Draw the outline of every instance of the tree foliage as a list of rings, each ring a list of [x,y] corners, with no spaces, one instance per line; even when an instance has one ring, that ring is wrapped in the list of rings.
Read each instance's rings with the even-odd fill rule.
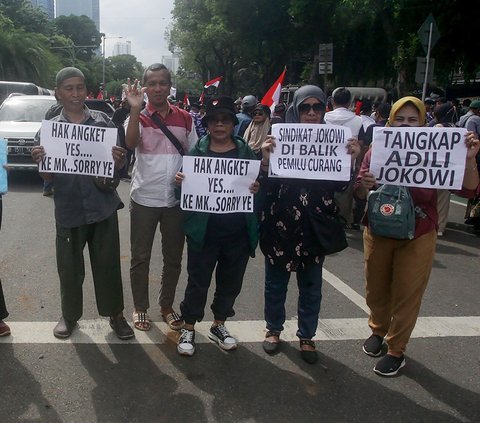
[[[415,82],[416,57],[425,56],[417,32],[428,15],[432,13],[436,20],[441,36],[431,55],[436,59],[435,73],[438,84],[443,85],[450,83],[454,74],[461,71],[466,80],[473,79],[480,70],[480,60],[476,53],[479,45],[476,32],[480,21],[480,10],[467,0],[265,0],[242,0],[176,0],[173,12],[174,21],[169,33],[171,50],[181,52],[183,70],[200,73],[204,82],[209,77],[224,75],[223,91],[233,95],[251,93],[262,95],[279,74],[284,65],[288,65],[287,82],[307,82],[324,84],[324,79],[318,75],[318,44],[332,42],[334,74],[327,78],[327,88],[342,85],[374,85],[396,87],[399,94],[418,88]]]

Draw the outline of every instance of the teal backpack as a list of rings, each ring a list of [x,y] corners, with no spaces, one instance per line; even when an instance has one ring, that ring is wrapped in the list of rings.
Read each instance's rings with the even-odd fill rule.
[[[383,185],[376,190],[370,192],[367,201],[367,207],[368,225],[370,229],[374,234],[389,238],[398,239],[413,239],[415,232],[415,208],[408,188],[394,185]]]

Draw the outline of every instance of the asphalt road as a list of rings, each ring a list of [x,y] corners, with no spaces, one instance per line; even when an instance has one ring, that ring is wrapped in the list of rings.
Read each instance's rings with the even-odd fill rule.
[[[161,319],[156,300],[161,272],[160,237],[156,239],[151,269],[151,316],[156,323],[151,333],[138,335],[136,340],[126,343],[117,340],[96,312],[91,275],[88,269],[84,289],[84,313],[79,330],[68,342],[54,339],[50,331],[60,316],[58,280],[55,263],[53,199],[41,196],[41,183],[36,174],[10,174],[10,191],[4,198],[4,219],[0,239],[0,274],[10,314],[8,321],[13,330],[12,336],[0,340],[0,422],[265,422],[480,422],[480,371],[479,254],[480,240],[463,223],[464,206],[452,202],[447,232],[439,241],[433,270],[421,310],[421,316],[407,353],[407,365],[399,377],[384,379],[372,373],[375,360],[360,352],[363,339],[368,333],[366,308],[363,299],[364,286],[361,232],[348,232],[350,247],[342,253],[327,258],[322,307],[317,346],[321,356],[320,362],[312,366],[301,361],[294,335],[296,314],[296,287],[292,278],[287,307],[288,328],[280,354],[270,357],[260,347],[263,336],[263,265],[261,252],[249,262],[243,290],[236,304],[236,315],[228,326],[241,342],[239,349],[227,354],[208,341],[200,330],[196,355],[190,358],[177,356],[175,334],[167,330]],[[124,313],[129,319],[133,310],[129,282],[129,216],[127,207],[119,212],[121,235],[121,254],[126,308]],[[175,306],[182,300],[186,277],[183,271]],[[128,184],[122,182],[118,192],[128,205]],[[212,313],[207,309],[205,320],[212,321]]]

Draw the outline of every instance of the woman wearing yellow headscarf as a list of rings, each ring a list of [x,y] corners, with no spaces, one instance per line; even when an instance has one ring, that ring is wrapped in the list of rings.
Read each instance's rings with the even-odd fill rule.
[[[381,356],[383,341],[388,344],[388,352],[374,367],[375,373],[384,376],[394,376],[405,364],[404,353],[418,316],[422,299],[432,267],[436,244],[438,220],[437,207],[437,189],[410,187],[409,190],[415,207],[421,209],[423,213],[416,213],[415,234],[413,239],[400,240],[383,237],[372,233],[368,227],[368,213],[366,217],[366,227],[364,233],[364,249],[366,284],[366,300],[370,310],[369,325],[373,334],[364,342],[363,351],[368,355],[376,357]],[[426,122],[426,112],[423,103],[415,97],[408,96],[398,100],[392,107],[387,126],[397,127],[402,126],[424,126]],[[472,195],[479,183],[479,177],[474,156],[479,152],[479,141],[471,131],[466,136],[467,158],[462,189]],[[361,199],[365,199],[369,191],[377,187],[376,177],[369,171],[371,154],[371,149],[365,156],[355,186],[355,195]]]

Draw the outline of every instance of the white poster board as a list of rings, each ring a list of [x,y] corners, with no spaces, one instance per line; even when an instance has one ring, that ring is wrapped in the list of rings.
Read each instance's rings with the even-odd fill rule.
[[[370,171],[377,179],[379,183],[405,186],[454,190],[461,189],[464,175],[466,156],[465,134],[467,130],[463,128],[425,127],[379,127],[374,129],[373,136]]]
[[[40,142],[46,153],[39,165],[39,172],[56,173],[61,173],[107,177],[113,177],[114,171],[114,161],[112,155],[112,148],[116,143],[118,129],[44,120],[41,127]]]
[[[347,143],[351,137],[351,130],[345,126],[310,124],[273,124],[272,129],[272,134],[275,138],[276,146],[274,152],[270,154],[270,176],[275,177],[343,181],[350,181],[351,157],[347,152]]]
[[[253,196],[249,189],[251,185],[258,177],[260,165],[260,160],[233,159],[205,157],[183,156],[183,172],[185,176],[182,185],[180,205],[183,210],[217,213],[253,212]]]

